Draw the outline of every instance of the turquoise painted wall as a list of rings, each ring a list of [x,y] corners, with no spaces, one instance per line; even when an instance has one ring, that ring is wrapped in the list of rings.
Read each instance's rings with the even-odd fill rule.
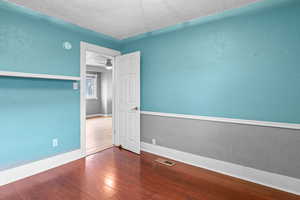
[[[68,81],[61,81],[36,79],[2,78],[0,80],[0,132],[1,138],[0,143],[1,147],[0,152],[0,169],[3,169],[37,160],[57,154],[66,152],[80,148],[80,142],[79,91],[72,90],[72,82]],[[56,149],[52,147],[52,141],[53,137],[59,139],[59,145]]]
[[[97,33],[80,28],[76,26],[32,11],[0,0],[0,70],[16,71],[37,73],[41,73],[61,75],[79,76],[80,70],[80,41],[84,41],[115,49],[119,49],[119,41]],[[62,48],[63,42],[68,40],[73,46],[72,50],[68,51]]]
[[[14,78],[0,77],[0,165],[0,169],[8,168],[80,148],[80,95],[78,90],[73,90],[71,81]],[[109,37],[86,30],[53,18],[48,17],[18,6],[2,1],[0,1],[0,70],[53,74],[62,75],[79,76],[80,70],[80,41],[84,41],[115,49],[120,49],[120,42]],[[65,41],[70,41],[73,46],[72,50],[64,50],[61,44]],[[56,148],[52,148],[52,138],[59,138],[59,146]]]
[[[126,53],[141,50],[141,103],[142,110],[160,112],[175,113],[254,120],[295,123],[300,123],[300,65],[300,0],[267,0],[241,9],[232,10],[221,14],[189,22],[132,38],[123,41],[122,52]]]
[[[268,0],[241,9],[237,9],[199,20],[195,20],[157,31],[140,35],[120,42],[107,36],[83,29],[59,20],[42,15],[0,0],[0,70],[79,76],[80,65],[79,60],[80,40],[119,50],[125,53],[140,50],[142,55],[141,64],[141,91],[142,109],[150,111],[237,118],[268,121],[300,123],[299,91],[300,81],[299,55],[300,49],[300,2],[296,0]],[[72,90],[72,81],[65,81],[0,77],[0,170],[80,148],[79,108],[79,91]],[[72,50],[64,50],[61,45],[65,41],[70,41],[73,46]],[[52,138],[59,138],[59,147],[52,148]]]

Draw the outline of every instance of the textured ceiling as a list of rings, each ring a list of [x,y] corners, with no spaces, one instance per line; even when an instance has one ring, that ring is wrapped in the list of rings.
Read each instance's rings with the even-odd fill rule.
[[[68,0],[9,0],[9,1],[40,12],[50,16],[56,17],[88,29],[111,36],[118,39],[123,39],[169,26],[173,25],[204,16],[211,15],[229,9],[240,7],[261,0]]]
[[[103,55],[99,54],[95,52],[90,51],[86,51],[86,64],[89,65],[96,66],[101,65],[105,66],[106,61],[108,58]]]

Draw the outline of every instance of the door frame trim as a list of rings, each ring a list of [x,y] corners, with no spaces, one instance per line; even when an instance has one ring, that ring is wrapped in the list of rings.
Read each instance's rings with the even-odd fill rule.
[[[114,122],[115,115],[116,111],[115,100],[116,91],[115,84],[116,80],[115,73],[116,70],[114,68],[116,67],[115,62],[115,57],[122,54],[121,53],[121,52],[116,50],[89,43],[81,41],[80,44],[80,148],[84,156],[87,156],[86,149],[86,101],[85,96],[86,64],[86,56],[85,52],[89,50],[109,56],[114,57],[113,61],[112,76],[112,90],[113,88],[112,97],[112,114],[113,128],[112,126],[113,134],[113,144],[115,145],[119,145],[119,137],[116,132],[116,125]]]

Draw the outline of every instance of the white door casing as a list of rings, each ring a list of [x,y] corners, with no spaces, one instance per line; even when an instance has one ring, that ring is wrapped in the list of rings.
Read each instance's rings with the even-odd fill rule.
[[[127,54],[124,55],[116,56],[116,66],[115,70],[116,80],[116,105],[117,109],[116,117],[117,129],[119,137],[119,142],[123,148],[136,153],[140,155],[140,52],[135,52]]]
[[[86,156],[86,102],[86,93],[85,89],[86,71],[86,51],[92,51],[101,54],[113,57],[115,57],[121,54],[121,52],[115,50],[88,43],[81,41],[80,44],[80,74],[81,78],[80,83],[80,121],[81,131],[80,129],[81,135],[80,141],[81,145],[80,146],[82,154]],[[113,105],[112,106],[113,130],[117,129],[116,128],[115,119],[115,103],[116,105],[115,98],[116,100],[115,94],[116,90],[115,85],[115,80],[114,73],[115,75],[114,67],[115,69],[115,65],[113,62],[113,67],[112,71],[113,75],[113,81],[112,79],[113,85],[113,96],[112,100]],[[120,137],[116,134],[114,134],[113,137],[113,144],[118,145],[119,143],[118,138]]]

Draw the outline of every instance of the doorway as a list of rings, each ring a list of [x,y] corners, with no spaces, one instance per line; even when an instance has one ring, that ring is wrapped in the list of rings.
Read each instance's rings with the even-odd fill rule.
[[[81,63],[80,72],[81,79],[80,84],[80,94],[81,148],[83,156],[92,154],[114,145],[123,147],[125,149],[140,154],[140,52],[135,52],[123,55],[118,51],[84,42],[80,42],[80,59]],[[87,105],[89,100],[104,99],[108,99],[109,94],[107,93],[100,97],[98,89],[102,85],[96,86],[97,82],[104,76],[103,73],[111,70],[111,90],[106,92],[111,92],[111,107],[103,105],[110,105],[109,101],[102,102],[100,111],[96,111],[92,106]],[[98,58],[94,64],[94,60],[90,61],[89,56]],[[88,133],[89,129],[96,133]],[[96,69],[102,68],[100,72],[95,70]],[[105,143],[98,140],[107,140]],[[108,112],[111,108],[111,114]],[[87,122],[91,122],[88,126]],[[88,68],[94,68],[93,70]],[[108,88],[102,90],[107,90]]]
[[[81,149],[84,155],[89,155],[103,150],[112,147],[117,141],[114,136],[114,83],[114,57],[121,54],[119,52],[114,50],[91,44],[83,42],[81,42],[81,96]]]
[[[87,154],[92,154],[104,150],[113,146],[112,133],[112,79],[113,57],[96,52],[92,51],[86,51],[86,150]]]

